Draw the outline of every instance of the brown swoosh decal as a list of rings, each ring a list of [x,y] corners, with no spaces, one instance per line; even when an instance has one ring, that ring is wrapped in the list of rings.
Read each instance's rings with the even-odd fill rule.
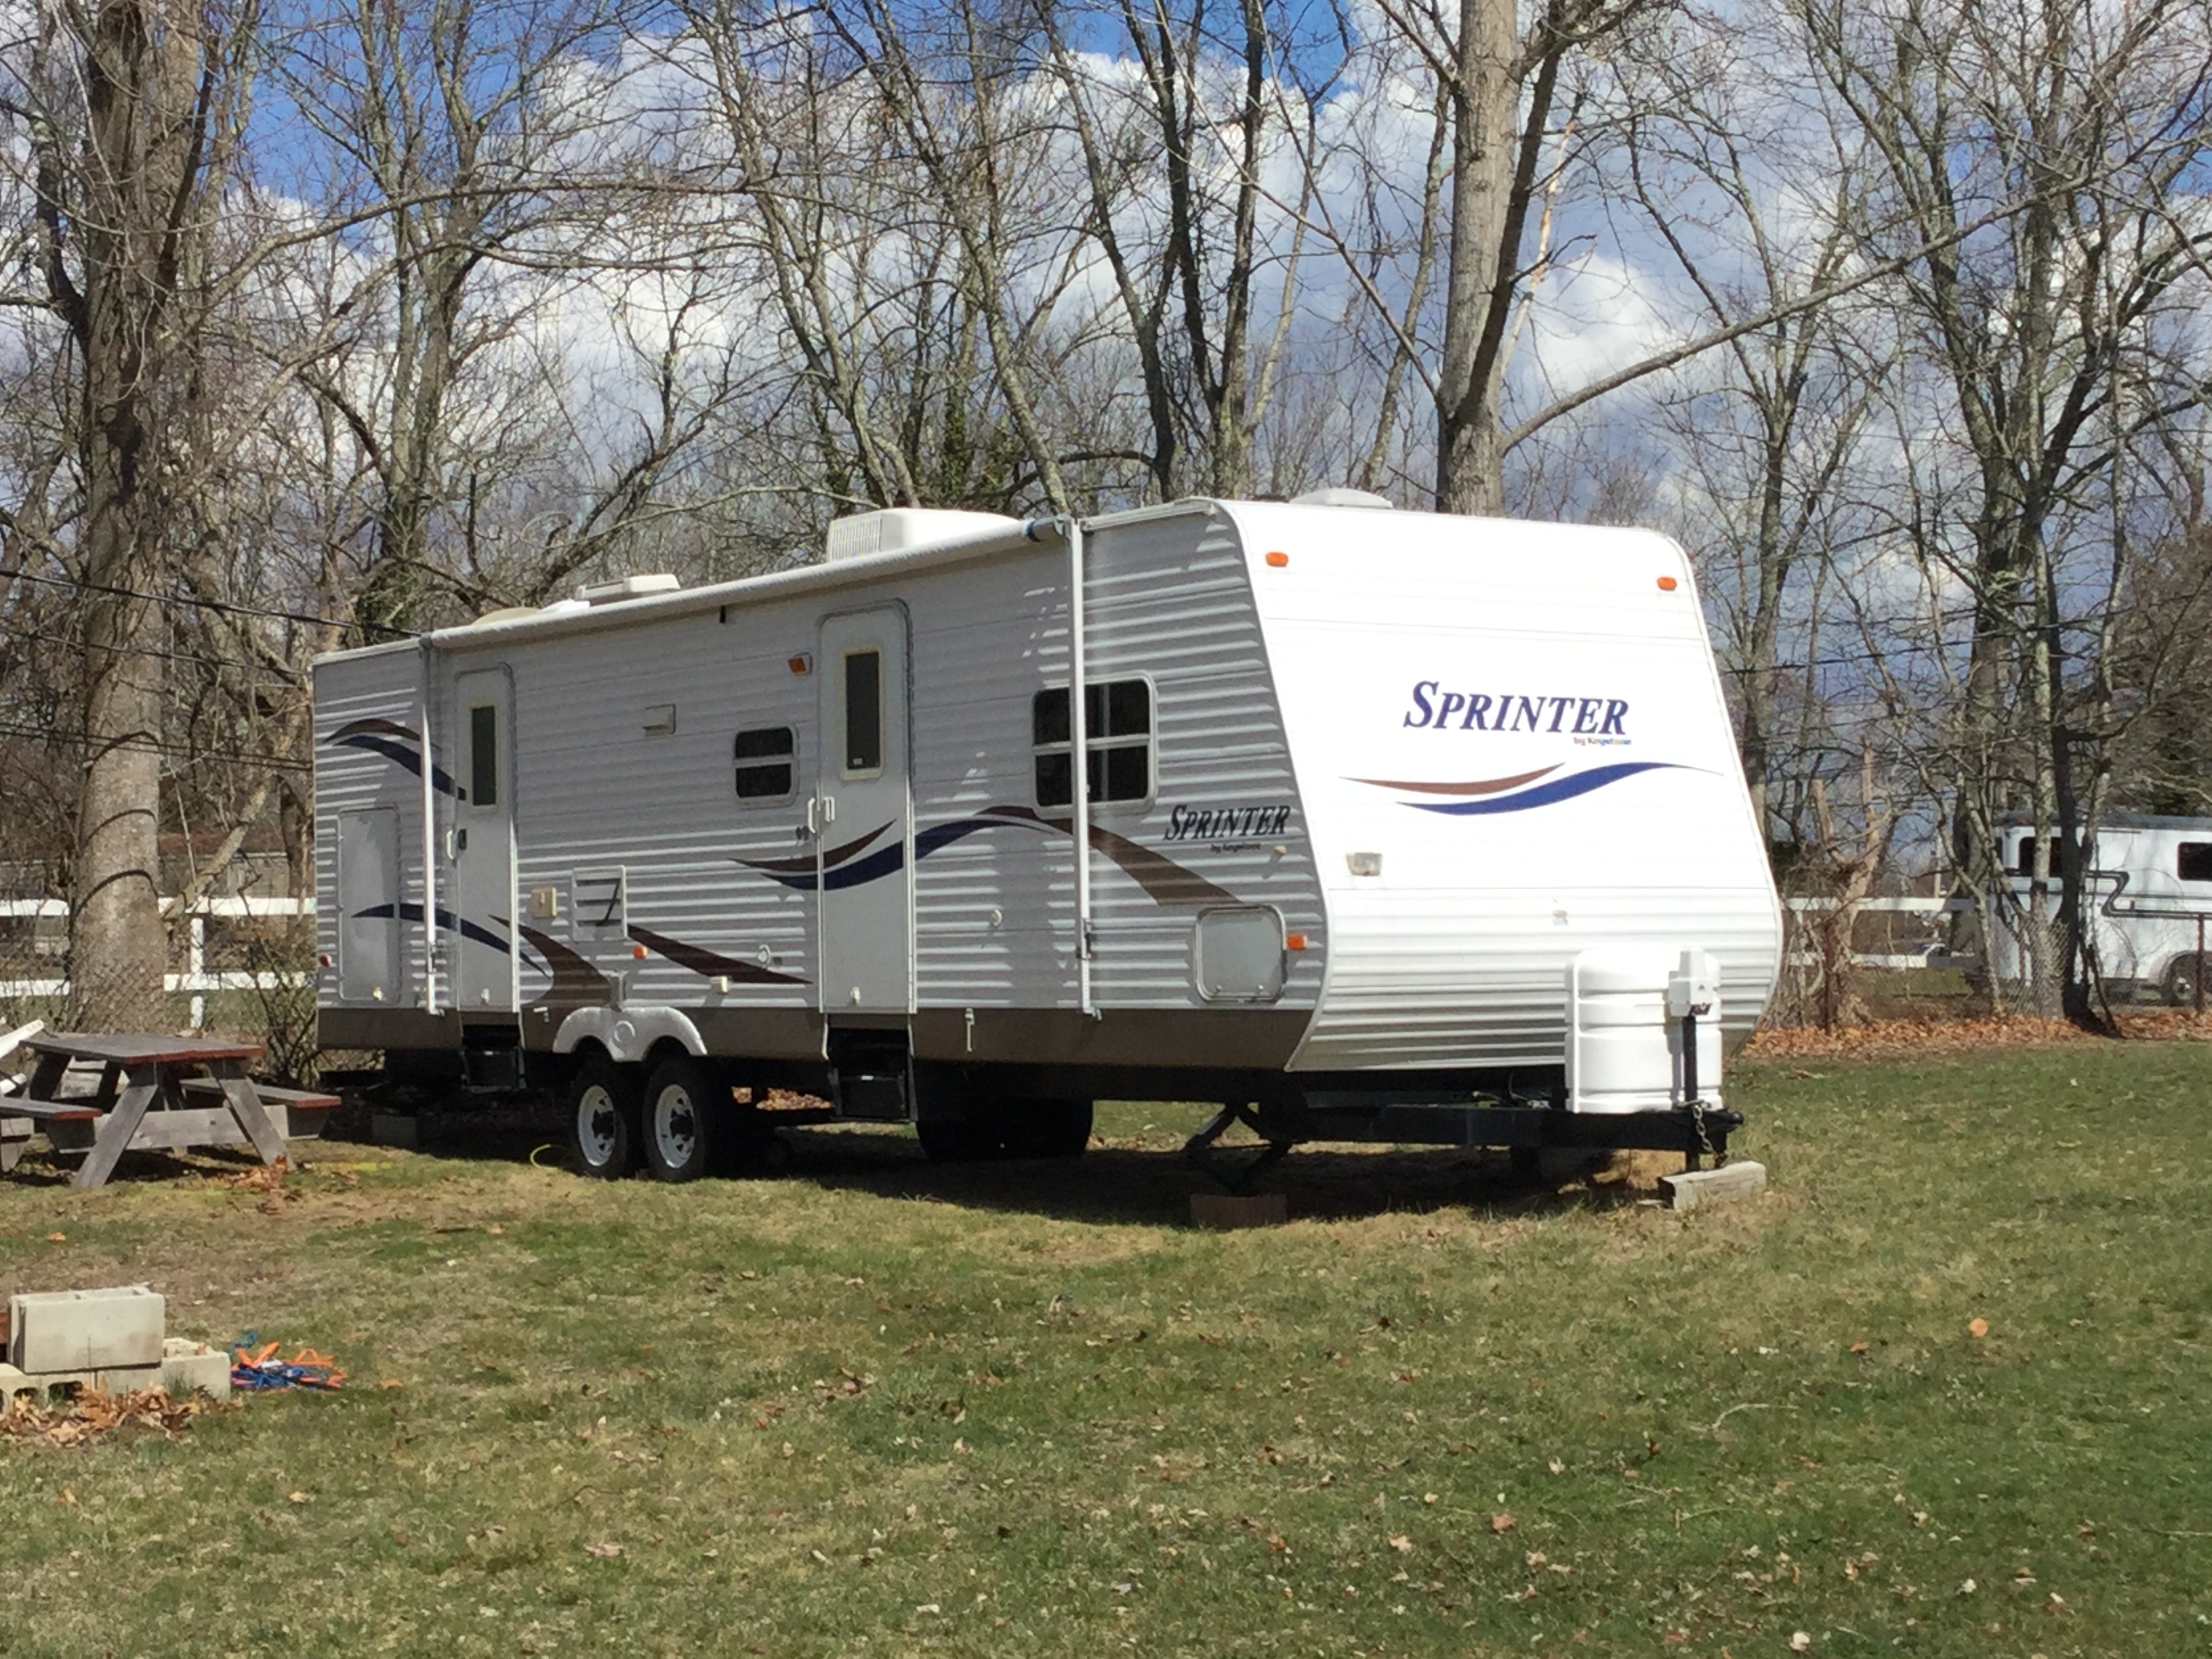
[[[740,961],[661,935],[635,925],[628,928],[629,939],[703,976],[722,975],[742,983],[805,984],[804,978],[775,971],[755,962]]]
[[[811,874],[817,867],[816,855],[811,854],[799,858],[765,860],[735,860],[751,869],[771,874]],[[824,866],[834,866],[867,847],[884,835],[892,825],[887,823],[840,847],[829,849],[820,855]]]
[[[1465,782],[1432,782],[1357,778],[1346,780],[1391,790],[1435,795],[1474,797],[1499,793],[1535,781],[1559,769],[1556,764],[1504,778]]]
[[[553,982],[544,994],[529,1006],[532,1008],[566,1012],[580,1008],[605,1006],[612,1001],[611,981],[580,954],[540,931],[524,925],[520,930],[524,939],[546,960]]]
[[[1153,850],[1094,823],[1090,828],[1091,846],[1115,863],[1157,902],[1238,903],[1233,894]],[[1036,824],[1073,835],[1073,817],[1048,817],[1026,807],[997,806],[985,809],[981,816]]]

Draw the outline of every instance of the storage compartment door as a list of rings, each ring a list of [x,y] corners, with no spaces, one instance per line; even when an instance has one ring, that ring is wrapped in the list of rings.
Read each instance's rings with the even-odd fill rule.
[[[399,822],[396,810],[383,807],[342,811],[337,816],[337,998],[342,1003],[398,1003],[402,934],[399,915]]]

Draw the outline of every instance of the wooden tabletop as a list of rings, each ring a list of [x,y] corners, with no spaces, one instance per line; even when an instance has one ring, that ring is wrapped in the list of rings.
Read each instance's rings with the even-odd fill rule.
[[[229,1060],[249,1060],[258,1059],[264,1052],[263,1044],[217,1038],[140,1034],[88,1034],[45,1032],[24,1040],[22,1047],[37,1053],[113,1064],[173,1064]]]

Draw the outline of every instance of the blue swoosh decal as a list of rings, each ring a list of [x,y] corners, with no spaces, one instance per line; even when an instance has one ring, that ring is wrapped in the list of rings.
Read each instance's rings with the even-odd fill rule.
[[[464,938],[507,954],[513,949],[509,942],[496,936],[476,922],[456,915],[453,910],[441,905],[436,911],[436,926],[441,929],[458,932]],[[356,919],[395,919],[402,921],[420,923],[423,919],[423,906],[418,902],[410,901],[367,907],[351,914]]]
[[[1514,794],[1452,803],[1401,802],[1405,805],[1431,812],[1454,816],[1485,815],[1529,810],[1581,796],[1635,775],[1656,769],[1693,769],[1667,763],[1625,763],[1600,767],[1544,783]]]

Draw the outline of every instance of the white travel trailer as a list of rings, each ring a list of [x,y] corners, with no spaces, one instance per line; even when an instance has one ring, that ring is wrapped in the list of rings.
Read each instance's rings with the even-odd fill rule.
[[[825,1097],[828,1116],[913,1121],[933,1157],[1079,1152],[1097,1097],[1218,1101],[1277,1146],[1317,1137],[1480,1146],[1709,1146],[1741,1121],[1719,1107],[1721,1055],[1759,1018],[1778,969],[1779,911],[1684,553],[1653,533],[1396,513],[1376,498],[1337,490],[1286,504],[1194,501],[1072,524],[896,509],[839,522],[825,562],[690,591],[644,577],[404,642],[326,655],[315,671],[320,1039],[326,1048],[382,1049],[391,1073],[562,1089],[585,1168],[688,1178],[715,1153],[762,1147],[771,1119],[740,1097],[784,1086]]]
[[[2100,818],[2088,843],[2084,886],[2091,945],[2105,986],[2116,996],[2157,996],[2176,1006],[2196,1000],[2200,976],[2212,992],[2212,976],[2205,971],[2208,930],[2212,928],[2212,818],[2118,813]],[[2019,981],[2028,976],[2022,933],[2033,912],[2036,830],[2029,822],[2015,821],[2001,826],[1999,840],[2011,902],[2002,908],[1990,952],[1994,972],[2001,981]],[[2057,882],[2053,876],[2046,902],[2046,914],[2056,916]]]

